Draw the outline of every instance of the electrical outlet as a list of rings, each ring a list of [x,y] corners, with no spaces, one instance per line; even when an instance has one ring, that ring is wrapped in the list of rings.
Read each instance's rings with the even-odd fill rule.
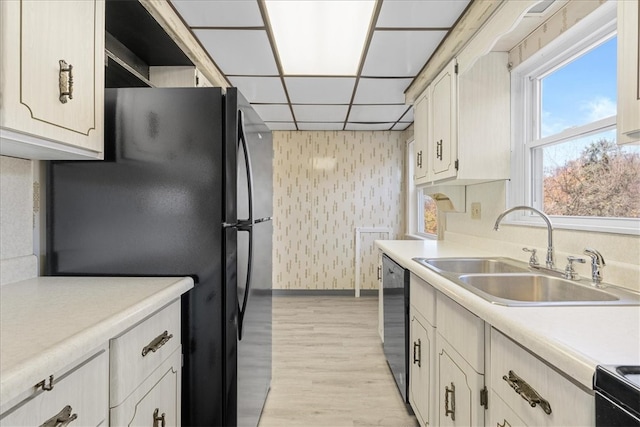
[[[475,203],[471,203],[471,219],[481,219],[481,204],[478,202],[473,202]]]

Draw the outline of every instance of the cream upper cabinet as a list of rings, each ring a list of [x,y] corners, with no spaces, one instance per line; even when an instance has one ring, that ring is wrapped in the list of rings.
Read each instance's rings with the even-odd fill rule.
[[[212,85],[195,66],[151,66],[149,69],[149,79],[155,87],[212,87]]]
[[[617,138],[618,144],[635,143],[640,142],[640,67],[639,63],[640,53],[640,33],[638,28],[640,23],[640,1],[636,0],[617,1],[618,13],[618,75]]]
[[[67,1],[63,0],[21,0],[0,2],[0,64],[2,103],[0,118],[0,154],[35,159],[101,159],[103,150],[104,37],[105,5],[104,0]]]
[[[414,178],[417,185],[427,181],[427,158],[428,144],[430,140],[430,136],[429,131],[431,130],[430,117],[430,93],[431,87],[428,87],[425,91],[416,101],[414,105],[414,128],[415,150],[415,174]]]
[[[457,81],[457,63],[453,59],[434,80],[431,85],[431,121],[432,125],[431,137],[428,143],[428,161],[429,167],[427,175],[427,181],[437,181],[457,176],[457,99],[456,95]]]

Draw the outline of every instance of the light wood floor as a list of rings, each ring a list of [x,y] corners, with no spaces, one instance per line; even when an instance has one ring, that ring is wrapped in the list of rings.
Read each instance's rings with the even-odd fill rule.
[[[386,362],[377,331],[377,297],[310,296],[275,296],[273,304],[273,376],[271,389],[258,427],[318,426],[327,427],[358,426],[418,426],[415,417],[408,414]]]

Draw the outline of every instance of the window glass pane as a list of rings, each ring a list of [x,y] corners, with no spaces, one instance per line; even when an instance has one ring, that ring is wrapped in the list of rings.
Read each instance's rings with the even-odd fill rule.
[[[427,195],[424,195],[423,211],[424,225],[424,232],[430,234],[437,234],[437,225],[438,223],[436,201]]]
[[[541,86],[541,103],[540,134],[541,138],[553,135],[569,128],[586,124],[601,119],[615,115],[617,98],[616,94],[617,80],[616,76],[617,46],[617,38],[614,37],[542,78],[540,82]]]
[[[550,215],[603,217],[640,218],[640,146],[616,146],[616,130],[607,131],[534,150],[534,157],[542,158],[543,190],[543,211]]]

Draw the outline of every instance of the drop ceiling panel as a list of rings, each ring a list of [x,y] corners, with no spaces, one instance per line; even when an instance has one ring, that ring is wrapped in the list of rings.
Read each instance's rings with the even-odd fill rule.
[[[346,125],[345,130],[356,130],[354,131],[363,130],[377,130],[381,131],[390,130],[395,123],[354,123],[348,122]]]
[[[394,123],[399,120],[402,115],[404,114],[408,107],[405,105],[399,104],[401,105],[354,105],[351,110],[348,120],[350,122],[389,122]]]
[[[305,131],[320,130],[335,130],[339,131],[343,130],[344,122],[298,122],[298,126],[299,130]]]
[[[171,2],[190,27],[260,27],[264,26],[257,1],[218,0],[214,1],[172,0]]]
[[[429,58],[446,34],[446,31],[375,31],[369,49],[361,75],[370,77],[379,76],[415,77],[425,63],[425,58]]]
[[[353,103],[355,104],[391,104],[404,103],[404,91],[413,80],[409,78],[400,79],[368,78],[360,78]]]
[[[273,131],[277,130],[286,131],[292,130],[296,130],[296,126],[295,123],[291,122],[265,122],[269,129]]]
[[[290,99],[293,104],[348,104],[351,99],[356,79],[344,77],[285,77],[285,82]]]
[[[294,113],[298,122],[344,122],[345,120],[348,109],[348,105],[293,105]]]
[[[411,27],[418,28],[424,27],[443,28],[448,28],[452,26],[467,6],[470,0],[425,0],[421,1],[411,0],[384,0],[376,26],[378,27],[397,28],[407,28]]]
[[[229,76],[229,80],[233,86],[238,87],[240,91],[250,103],[266,103],[287,104],[287,99],[280,77],[253,77]]]
[[[288,105],[274,105],[254,104],[253,107],[264,122],[293,122],[290,109]]]
[[[411,122],[400,122],[396,124],[395,124],[392,130],[397,131],[402,131],[408,128],[411,124]]]
[[[209,52],[216,63],[225,75],[279,75],[266,31],[262,30],[220,30],[198,29],[193,32]]]
[[[405,115],[400,118],[400,121],[405,122],[413,122],[414,120],[414,111],[412,107],[405,113]]]

